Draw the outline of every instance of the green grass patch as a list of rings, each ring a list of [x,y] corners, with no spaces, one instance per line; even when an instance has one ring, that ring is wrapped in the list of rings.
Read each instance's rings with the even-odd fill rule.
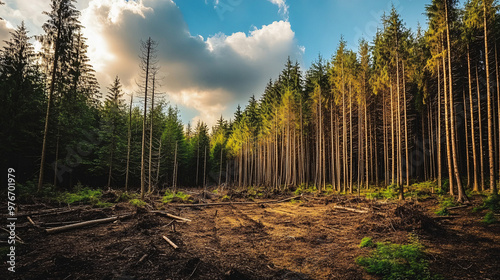
[[[293,199],[288,202],[291,204],[300,204],[301,202],[302,201],[298,199],[298,200]]]
[[[497,219],[493,211],[488,211],[482,220],[483,223],[488,224],[493,224],[497,222]]]
[[[475,212],[483,210],[489,210],[493,212],[500,212],[500,195],[491,195],[484,199],[482,205],[478,207],[476,207],[472,210]]]
[[[307,193],[316,193],[318,190],[316,186],[309,186],[305,184],[301,184],[295,189],[294,194],[295,195],[297,196],[300,195]]]
[[[101,201],[102,191],[99,189],[94,190],[87,187],[80,188],[82,186],[77,186],[74,192],[65,192],[59,195],[56,200],[62,203],[71,204],[77,204],[75,203],[84,204],[90,204],[96,207],[104,208],[105,207],[109,207],[114,204],[106,202]]]
[[[376,245],[373,242],[372,238],[370,237],[364,237],[361,241],[360,245],[358,246],[361,248],[369,247],[373,247]]]
[[[130,204],[136,207],[141,208],[145,207],[147,204],[147,203],[140,199],[134,198],[129,201]]]
[[[457,204],[454,199],[453,197],[446,197],[442,195],[440,195],[439,198],[440,202],[440,206],[435,212],[436,215],[441,216],[447,216],[450,214],[447,208],[457,206]]]
[[[166,204],[166,203],[177,202],[185,203],[188,202],[192,202],[191,197],[191,196],[180,191],[176,192],[175,193],[167,189],[162,199],[162,202]]]
[[[368,273],[382,277],[382,279],[390,280],[403,279],[413,279],[417,280],[424,279],[428,280],[433,279],[442,279],[441,277],[431,275],[429,269],[429,265],[424,252],[424,248],[415,237],[410,238],[410,244],[405,245],[395,244],[388,242],[377,242],[373,251],[366,257],[358,257],[356,260],[357,264],[364,267]],[[364,238],[360,246],[369,244],[372,240]]]

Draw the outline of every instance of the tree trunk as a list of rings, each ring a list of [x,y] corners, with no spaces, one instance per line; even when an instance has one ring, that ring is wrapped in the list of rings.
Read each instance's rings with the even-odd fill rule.
[[[446,14],[446,20],[447,38],[448,60],[449,82],[449,90],[450,112],[450,124],[452,149],[453,159],[453,166],[455,177],[457,182],[458,194],[458,201],[462,202],[467,199],[461,181],[459,170],[457,155],[455,128],[454,98],[453,93],[453,82],[451,60],[451,46],[449,24],[447,6],[445,4]]]
[[[493,125],[492,123],[493,119],[493,115],[491,89],[490,79],[489,58],[488,40],[487,19],[487,11],[486,2],[487,1],[483,0],[483,8],[484,30],[485,58],[486,81],[487,91],[487,111],[488,139],[489,161],[490,186],[490,190],[493,194],[497,194],[496,188],[494,164],[495,160],[493,144]]]
[[[470,112],[471,135],[472,152],[473,156],[473,191],[478,192],[479,190],[478,176],[477,161],[476,144],[475,137],[475,128],[474,115],[472,89],[471,67],[470,64],[470,55],[469,44],[467,47],[468,75],[469,98]]]
[[[151,45],[151,38],[149,38],[147,42],[147,46],[146,67],[145,82],[144,95],[145,93],[144,100],[143,125],[142,136],[141,161],[141,199],[144,200],[145,190],[145,154],[146,128],[147,106],[147,95],[148,91],[149,73],[150,68],[149,65],[150,61]]]
[[[133,95],[131,95],[129,110],[129,116],[128,135],[127,154],[126,171],[125,188],[125,192],[128,192],[129,175],[130,165],[131,142],[131,131],[132,113]]]

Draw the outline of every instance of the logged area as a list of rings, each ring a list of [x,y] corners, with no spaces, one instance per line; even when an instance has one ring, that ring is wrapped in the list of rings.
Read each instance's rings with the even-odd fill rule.
[[[390,242],[396,244],[410,244],[415,237],[423,247],[424,259],[428,263],[431,274],[444,279],[500,279],[500,228],[498,223],[489,225],[481,222],[483,214],[471,212],[472,207],[450,208],[450,216],[437,216],[433,213],[440,203],[434,196],[421,201],[370,200],[363,197],[339,195],[322,196],[306,195],[288,201],[278,202],[289,197],[278,196],[255,200],[243,198],[226,205],[217,197],[210,195],[206,202],[219,204],[208,207],[189,204],[163,204],[160,197],[151,196],[144,207],[137,207],[123,201],[107,208],[92,208],[84,205],[51,209],[41,205],[25,205],[18,214],[20,222],[17,234],[24,243],[18,246],[15,279],[379,279],[377,275],[370,274],[356,261],[359,256],[369,256],[373,248],[359,246],[363,238],[370,237],[376,242]],[[117,216],[117,220],[47,234],[45,229]],[[102,196],[111,200],[116,199],[110,193]],[[473,205],[481,202],[477,199],[473,199]],[[5,262],[1,270],[3,274],[6,270]],[[174,248],[164,237],[179,248]]]

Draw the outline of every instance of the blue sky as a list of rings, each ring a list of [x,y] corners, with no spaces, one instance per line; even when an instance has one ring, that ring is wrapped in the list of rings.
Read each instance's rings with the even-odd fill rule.
[[[89,46],[88,54],[103,92],[117,74],[120,78],[125,92],[140,98],[141,93],[136,90],[139,79],[138,55],[140,51],[140,41],[151,37],[158,42],[158,55],[161,68],[160,72],[163,96],[171,104],[179,107],[184,123],[202,120],[210,126],[222,115],[226,119],[231,118],[238,103],[244,107],[251,95],[260,96],[270,78],[277,78],[288,56],[300,63],[305,71],[320,53],[328,60],[336,49],[342,34],[350,49],[357,50],[358,40],[363,37],[371,41],[380,22],[382,14],[389,11],[393,3],[406,25],[415,30],[418,21],[425,27],[426,18],[423,14],[428,1],[402,0],[250,0],[78,0],[76,6],[82,12],[80,20],[84,27],[83,32]],[[0,16],[6,20],[0,22],[0,47],[9,36],[9,32],[24,20],[31,36],[43,33],[41,26],[48,18],[41,12],[50,10],[50,0],[27,1],[23,0],[3,0],[7,4],[0,7]]]
[[[426,27],[425,5],[431,1],[413,0],[314,0],[289,0],[285,2],[288,7],[288,14],[284,15],[278,11],[278,7],[269,1],[263,0],[220,0],[224,8],[214,9],[214,0],[176,0],[177,5],[181,10],[192,34],[198,34],[204,37],[210,36],[220,32],[229,34],[240,31],[247,31],[279,20],[288,19],[294,32],[299,45],[304,46],[306,50],[303,57],[304,66],[308,67],[317,57],[319,52],[328,59],[333,54],[342,34],[351,49],[357,49],[357,42],[362,37],[371,41],[384,11],[390,11],[392,4],[398,10],[407,26],[416,30],[418,22],[422,27]]]

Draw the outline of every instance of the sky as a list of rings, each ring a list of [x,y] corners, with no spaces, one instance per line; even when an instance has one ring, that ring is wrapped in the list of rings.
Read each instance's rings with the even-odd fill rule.
[[[359,40],[363,38],[372,41],[383,13],[390,11],[393,4],[409,29],[416,30],[418,23],[426,27],[425,6],[431,1],[423,0],[135,0],[79,0],[75,5],[81,12],[80,20],[84,28],[83,32],[89,46],[88,55],[94,68],[103,93],[117,75],[122,80],[124,92],[138,96],[140,42],[150,37],[158,43],[158,55],[163,98],[171,104],[179,108],[183,122],[195,124],[200,119],[211,127],[221,115],[226,119],[231,118],[238,103],[244,108],[252,94],[260,98],[269,79],[276,79],[285,64],[287,57],[299,62],[304,72],[319,55],[330,60],[342,35],[350,49],[357,50]],[[32,35],[43,34],[42,25],[48,18],[41,13],[50,9],[50,0],[2,0],[7,3],[0,8],[0,44],[0,48],[9,37],[9,32],[23,21]],[[38,43],[33,39],[36,48]]]

